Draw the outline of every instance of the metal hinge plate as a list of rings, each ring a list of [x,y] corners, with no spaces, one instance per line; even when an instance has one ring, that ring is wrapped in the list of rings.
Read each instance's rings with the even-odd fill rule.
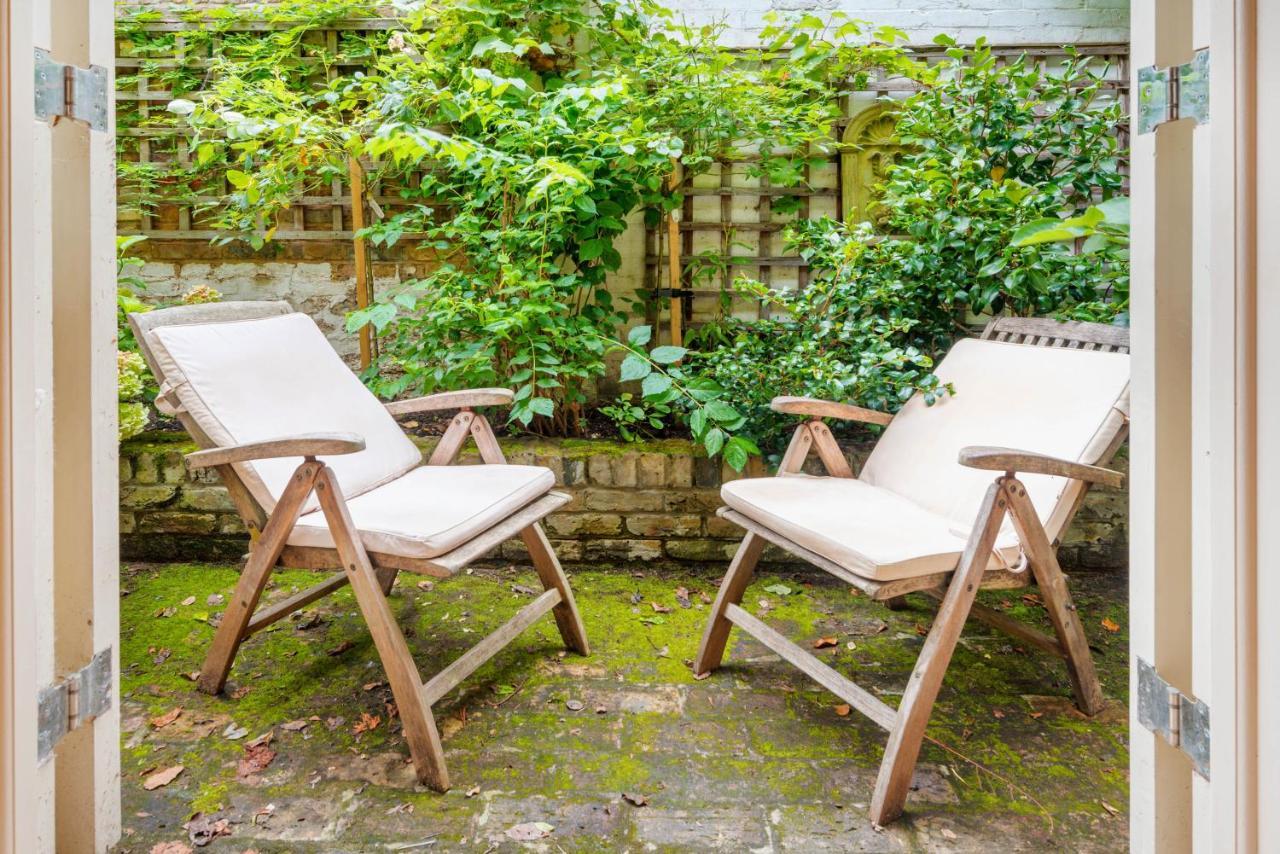
[[[97,653],[85,667],[68,675],[60,682],[40,691],[38,697],[38,721],[37,750],[38,760],[42,761],[49,756],[62,737],[72,730],[91,721],[111,707],[113,683],[112,662],[112,648],[108,647]]]
[[[1209,121],[1210,50],[1206,48],[1196,52],[1192,61],[1181,65],[1163,68],[1153,66],[1140,69],[1138,73],[1137,131],[1140,135],[1151,132],[1162,124],[1181,119],[1189,119],[1202,125]]]
[[[1138,686],[1137,709],[1139,723],[1181,750],[1189,757],[1196,772],[1206,779],[1210,779],[1210,711],[1206,703],[1184,695],[1163,679],[1152,665],[1139,657],[1137,661],[1137,680]]]
[[[93,129],[103,131],[108,130],[109,112],[108,71],[101,66],[79,67],[57,62],[46,49],[34,48],[35,100],[34,107],[36,118],[47,121],[62,117],[85,122]]]

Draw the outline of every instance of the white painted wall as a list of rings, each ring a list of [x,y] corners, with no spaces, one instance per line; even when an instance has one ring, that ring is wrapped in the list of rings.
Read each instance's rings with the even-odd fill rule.
[[[1007,44],[1109,42],[1127,42],[1129,37],[1129,0],[665,0],[691,24],[725,23],[725,42],[738,46],[757,44],[764,17],[769,11],[827,13],[838,10],[878,25],[891,25],[907,32],[912,43],[928,43],[940,32],[968,42],[985,35],[992,43]]]

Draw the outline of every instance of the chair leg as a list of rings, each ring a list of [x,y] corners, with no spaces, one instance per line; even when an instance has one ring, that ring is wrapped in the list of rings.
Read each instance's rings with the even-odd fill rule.
[[[883,826],[901,815],[931,711],[960,634],[975,598],[1007,507],[1001,477],[989,489],[977,516],[973,530],[906,688],[887,744],[875,787],[870,813],[873,822]]]
[[[1015,479],[1008,478],[1005,487],[1013,522],[1027,555],[1043,600],[1063,651],[1073,689],[1076,705],[1086,715],[1095,715],[1103,709],[1104,699],[1085,634],[1053,548],[1023,485]]]
[[[883,600],[882,604],[888,609],[892,611],[901,611],[905,610],[910,606],[906,595],[893,596],[887,599]]]
[[[754,533],[747,533],[734,556],[714,602],[693,667],[694,673],[700,676],[708,673],[721,665],[732,624],[725,614],[729,606],[740,604],[765,545],[764,539]]]
[[[312,460],[307,460],[296,469],[251,551],[231,599],[225,611],[205,660],[197,684],[200,690],[209,694],[218,694],[223,689],[230,669],[268,579],[300,514],[301,509],[312,490],[322,465]]]
[[[532,563],[545,589],[557,589],[561,595],[561,602],[554,607],[552,612],[560,633],[567,647],[584,656],[590,655],[589,642],[569,582],[549,541],[540,523],[535,523],[521,531],[521,537],[530,554]]]
[[[450,785],[441,742],[429,704],[425,701],[421,679],[401,630],[394,618],[378,577],[358,536],[332,471],[326,467],[320,472],[315,488],[330,531],[362,613],[368,625],[392,691],[419,780],[436,791],[447,791]]]

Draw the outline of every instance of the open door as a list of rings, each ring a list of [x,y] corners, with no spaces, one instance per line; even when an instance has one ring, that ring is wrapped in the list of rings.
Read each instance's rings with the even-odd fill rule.
[[[1280,133],[1280,63],[1269,48],[1280,33],[1280,7],[1260,0],[1134,0],[1132,25],[1135,104],[1133,120],[1133,401],[1131,519],[1131,843],[1134,851],[1256,851],[1273,849],[1280,825],[1280,744],[1274,724],[1280,714],[1280,587],[1275,546],[1280,544],[1280,340],[1280,170],[1260,142]]]
[[[108,0],[0,0],[0,323],[0,853],[105,851],[119,837],[117,417],[115,381],[114,154],[111,68],[113,64],[113,6]]]

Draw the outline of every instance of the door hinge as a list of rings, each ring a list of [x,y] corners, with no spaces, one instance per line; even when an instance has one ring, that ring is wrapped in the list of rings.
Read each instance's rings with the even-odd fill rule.
[[[1191,62],[1165,68],[1153,66],[1140,69],[1138,75],[1137,134],[1151,133],[1162,124],[1182,119],[1190,119],[1199,124],[1206,124],[1209,120],[1210,49],[1206,48],[1196,52]]]
[[[61,681],[40,691],[38,697],[38,718],[37,751],[38,760],[42,761],[51,754],[60,739],[73,729],[90,722],[111,707],[113,689],[112,648],[107,647],[96,654],[86,666],[68,675]]]
[[[1139,657],[1137,661],[1137,680],[1138,686],[1137,709],[1139,723],[1185,753],[1191,760],[1194,770],[1206,779],[1210,779],[1210,710],[1206,703],[1183,694],[1162,678],[1153,666]]]
[[[85,122],[93,129],[103,131],[108,130],[109,114],[108,73],[106,68],[99,66],[84,68],[58,62],[44,48],[34,48],[35,114],[38,119],[47,121],[62,117]]]

